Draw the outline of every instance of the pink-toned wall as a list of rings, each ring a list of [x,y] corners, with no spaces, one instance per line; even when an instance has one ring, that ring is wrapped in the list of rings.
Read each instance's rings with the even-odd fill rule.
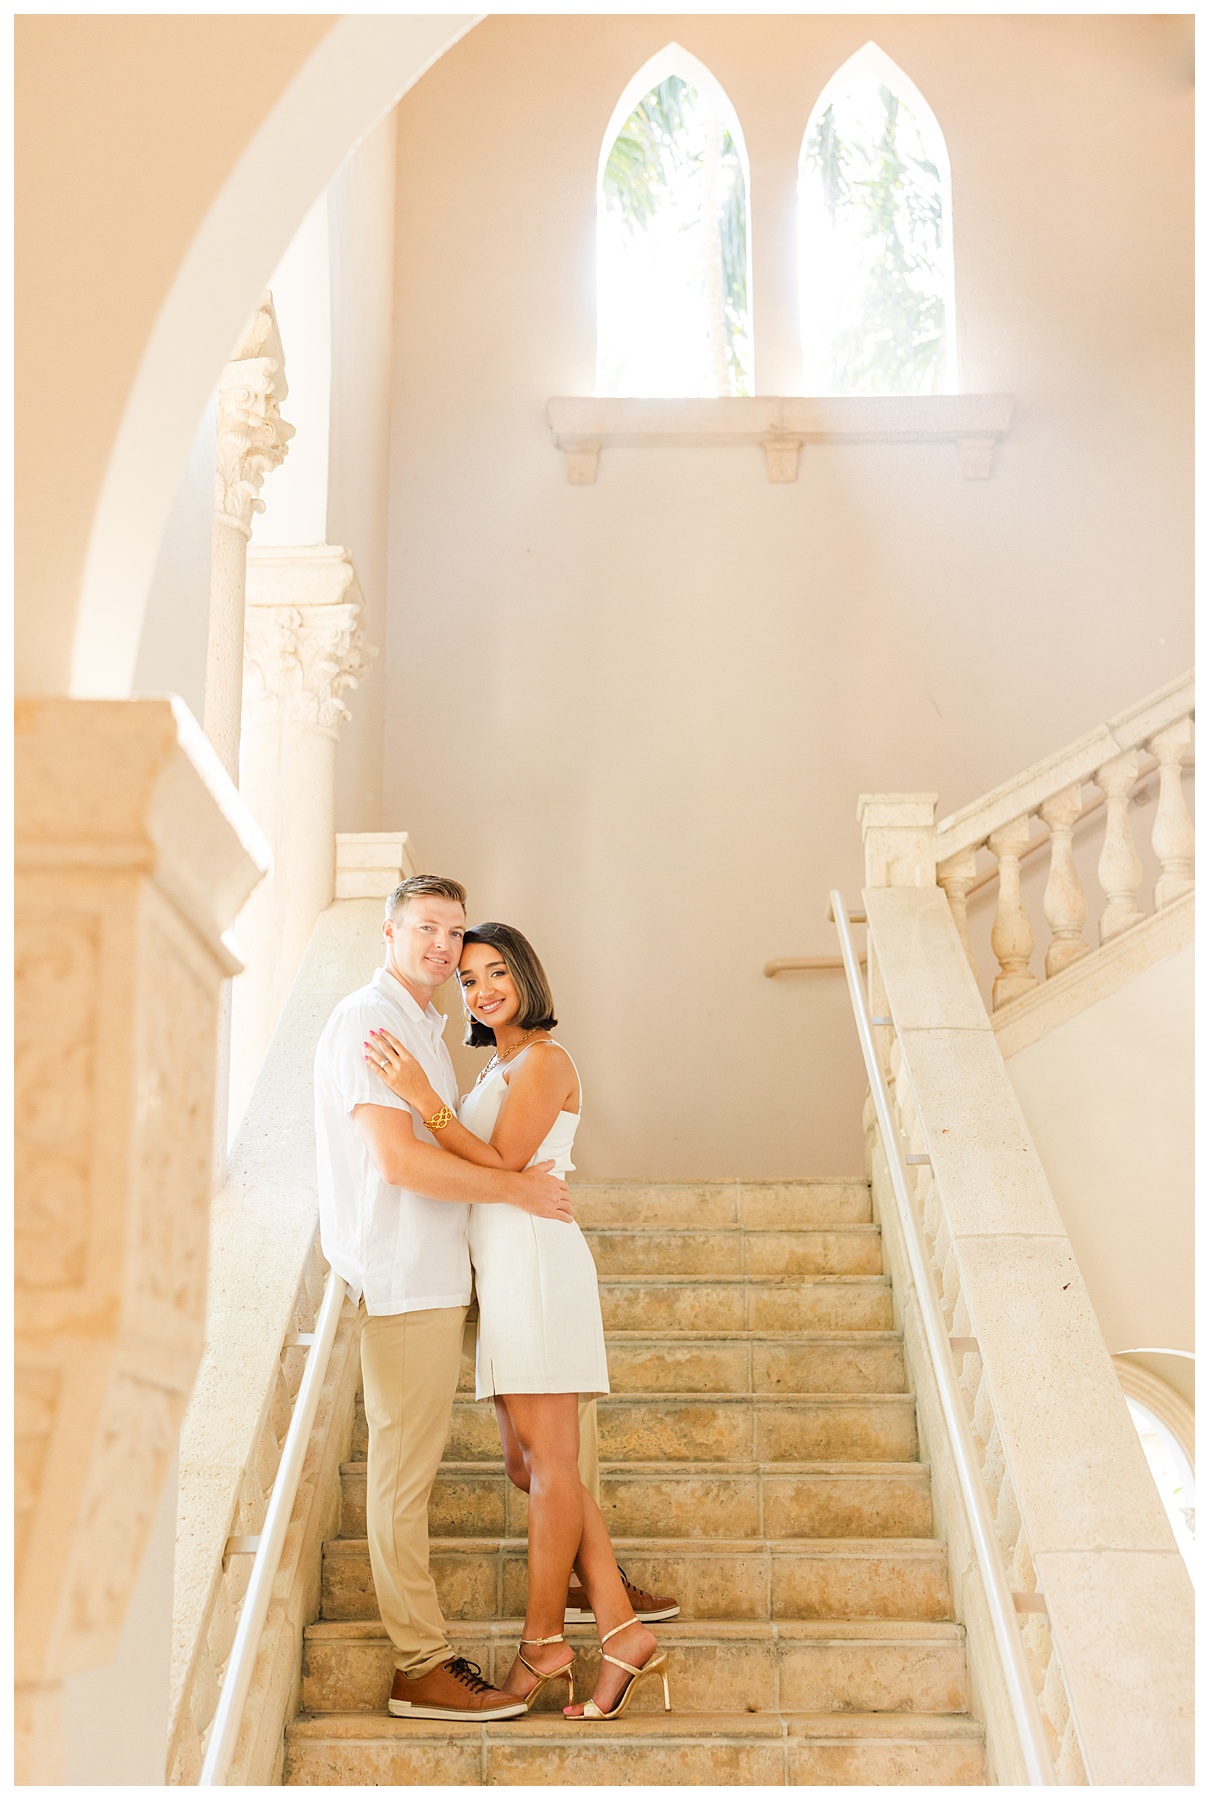
[[[546,960],[586,1092],[580,1174],[770,1176],[858,1170],[862,1079],[840,978],[763,979],[766,958],[835,949],[822,909],[832,884],[855,897],[862,875],[855,800],[866,789],[938,789],[943,814],[1175,675],[1191,662],[1191,63],[1188,21],[1148,17],[799,17],[490,17],[440,60],[400,104],[383,823],[407,826],[427,863],[469,882],[472,912],[521,924]],[[638,66],[673,38],[711,67],[737,108],[751,160],[757,384],[764,393],[797,388],[794,172],[808,114],[833,70],[871,36],[903,67],[937,112],[952,157],[961,385],[1014,393],[1017,418],[990,482],[962,482],[951,446],[806,449],[795,486],[769,485],[758,450],[606,451],[596,487],[570,487],[542,419],[548,397],[593,390],[595,178],[603,128]]]

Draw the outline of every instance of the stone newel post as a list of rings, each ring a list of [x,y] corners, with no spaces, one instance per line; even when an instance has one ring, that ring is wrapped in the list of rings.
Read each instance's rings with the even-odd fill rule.
[[[39,1784],[61,1781],[63,1679],[113,1659],[202,1349],[208,1245],[216,1038],[222,986],[239,969],[223,934],[268,863],[268,849],[187,708],[170,700],[95,701],[48,699],[18,703],[16,806],[16,1194],[15,1225],[17,1782]]]
[[[243,1110],[318,915],[331,903],[335,892],[335,755],[340,724],[350,716],[341,696],[367,672],[369,651],[360,631],[362,596],[349,552],[337,546],[251,549],[248,557],[241,793],[271,845],[275,867],[239,919],[236,935],[248,966],[234,992],[231,1094],[232,1119]]]
[[[930,887],[936,884],[935,809],[938,796],[933,793],[862,794],[858,799],[857,816],[861,826],[865,860],[865,887]],[[886,1016],[887,1002],[872,943],[868,947],[868,998],[873,1018]],[[889,1042],[888,1028],[874,1027],[874,1037],[884,1062]]]

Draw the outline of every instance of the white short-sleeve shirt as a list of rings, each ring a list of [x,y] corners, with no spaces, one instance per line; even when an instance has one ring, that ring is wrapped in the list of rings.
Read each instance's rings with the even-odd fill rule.
[[[315,1061],[316,1136],[321,1244],[330,1266],[347,1281],[354,1298],[363,1293],[368,1314],[385,1315],[468,1304],[471,1291],[471,1270],[467,1243],[468,1205],[438,1200],[389,1185],[377,1172],[364,1137],[352,1115],[355,1106],[365,1103],[410,1110],[417,1139],[436,1143],[414,1110],[388,1089],[366,1063],[364,1046],[372,1027],[388,1029],[422,1064],[437,1094],[454,1109],[458,1102],[457,1082],[442,1034],[446,1020],[430,1003],[424,1012],[398,980],[381,967],[369,985],[346,997],[335,1009],[320,1038]]]

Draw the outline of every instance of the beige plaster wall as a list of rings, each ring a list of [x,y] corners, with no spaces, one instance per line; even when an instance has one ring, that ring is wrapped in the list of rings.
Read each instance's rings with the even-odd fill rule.
[[[132,691],[143,695],[177,693],[200,721],[204,712],[206,661],[209,618],[216,442],[216,402],[210,403],[200,422],[170,509],[150,585]]]
[[[1190,946],[1149,969],[1011,1058],[1006,1065],[1077,1257],[1110,1352],[1194,1349],[1193,1242],[1194,1148],[1193,1045],[1193,952]],[[1184,1391],[1177,1359],[1165,1358],[1157,1371]]]
[[[198,225],[255,130],[333,23],[333,15],[25,15],[16,19],[16,363],[17,687],[22,692],[66,692],[86,542],[113,438],[152,325]]]
[[[835,950],[822,910],[831,885],[861,885],[855,801],[862,789],[939,789],[943,815],[1177,673],[1190,659],[1190,58],[1187,21],[1144,17],[815,17],[491,17],[454,47],[400,103],[391,551],[382,820],[404,821],[429,865],[466,878],[473,912],[522,924],[545,958],[586,1089],[581,1174],[718,1176],[859,1171],[862,1075],[840,978],[764,980],[766,958]],[[873,36],[935,108],[952,156],[961,386],[1013,392],[1017,418],[990,482],[962,482],[951,447],[807,448],[795,486],[769,485],[758,450],[606,451],[596,487],[570,487],[542,420],[549,396],[593,391],[595,178],[602,133],[621,90],[639,66],[673,37],[711,68],[736,106],[751,160],[757,384],[766,393],[797,385],[794,183],[800,141],[815,98],[838,65]]]
[[[390,383],[393,348],[394,230],[397,121],[393,112],[367,136],[328,189],[331,266],[332,379],[327,515],[329,541],[350,549],[364,595],[364,636],[379,652],[361,686],[346,697],[352,719],[342,729],[337,759],[336,819],[340,832],[380,829],[387,614],[387,551],[389,504]]]

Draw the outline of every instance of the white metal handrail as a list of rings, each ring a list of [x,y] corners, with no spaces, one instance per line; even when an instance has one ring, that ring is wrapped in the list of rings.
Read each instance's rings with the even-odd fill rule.
[[[990,1508],[955,1371],[952,1349],[911,1199],[906,1155],[891,1109],[890,1096],[873,1041],[872,1026],[849,928],[849,915],[837,890],[831,892],[828,912],[836,925],[861,1048],[888,1162],[892,1186],[958,1478],[1030,1785],[1058,1784]]]
[[[346,1292],[345,1281],[329,1269],[325,1290],[264,1520],[210,1732],[198,1785],[225,1785],[238,1738],[259,1647],[297,1493],[306,1454]]]

